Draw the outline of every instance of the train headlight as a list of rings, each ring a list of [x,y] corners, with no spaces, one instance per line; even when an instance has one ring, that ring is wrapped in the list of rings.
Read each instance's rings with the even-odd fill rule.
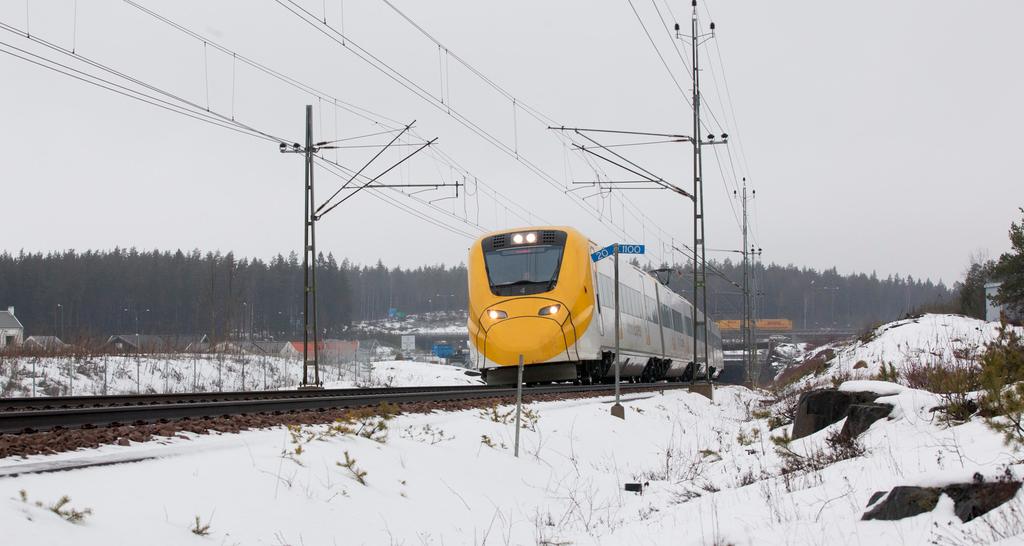
[[[527,234],[526,234],[525,238],[527,243],[534,244],[537,240],[537,234],[532,232]]]
[[[498,320],[502,319],[507,318],[508,314],[504,311],[492,309],[488,311],[488,315],[491,320]]]
[[[514,234],[512,239],[514,244],[521,244],[524,242],[524,238],[522,234]]]
[[[560,309],[560,305],[552,305],[543,307],[539,310],[538,314],[542,316],[552,315],[557,314]]]

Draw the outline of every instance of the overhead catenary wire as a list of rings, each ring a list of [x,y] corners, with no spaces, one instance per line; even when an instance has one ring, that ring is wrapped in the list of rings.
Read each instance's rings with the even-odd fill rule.
[[[454,59],[482,81],[513,103],[514,109],[518,107],[539,122],[549,125],[554,125],[553,118],[526,104],[519,98],[493,80],[477,68],[462,58],[396,6],[389,0],[381,0],[386,5],[425,37],[438,47],[444,49],[447,57]],[[573,142],[565,137],[565,135],[557,135],[563,146]],[[571,197],[572,189],[562,187],[561,191]],[[601,170],[588,161],[587,162],[597,174]],[[518,147],[514,145],[513,154],[518,159]],[[514,127],[514,133],[518,142],[518,127]],[[628,237],[624,226],[618,230]],[[579,199],[584,201],[593,195]],[[599,217],[604,215],[598,210]],[[613,196],[621,201],[621,197]],[[645,216],[650,223],[650,218]],[[646,226],[642,221],[642,227]]]
[[[555,178],[522,154],[516,154],[513,148],[456,110],[441,103],[439,98],[382,60],[341,33],[331,25],[324,24],[307,10],[292,0],[276,0],[277,3],[322,34],[351,52],[359,58],[430,104],[437,109],[445,113],[495,147],[521,163],[542,180],[564,194],[569,196],[568,189],[560,185]],[[600,215],[594,208],[587,206],[583,200],[576,198],[574,202],[593,217],[600,220]],[[627,237],[627,233],[618,226],[605,224],[606,228]],[[529,112],[535,111],[530,107]]]
[[[138,9],[144,13],[198,41],[207,43],[212,47],[239,60],[245,64],[302,91],[371,122],[389,129],[378,134],[385,134],[401,130],[402,123],[379,113],[340,99],[322,90],[318,89],[267,65],[231,49],[172,20],[131,0],[124,0],[127,4]],[[457,163],[452,157],[436,146],[431,146],[428,150],[429,155],[454,167],[465,176],[471,177],[480,185],[483,192],[495,199],[500,198],[529,214],[528,209],[492,188],[478,177]],[[327,142],[328,143],[345,141],[376,135],[370,134]],[[411,129],[409,133],[424,141],[415,131]]]
[[[66,48],[35,36],[30,36],[24,31],[0,21],[0,29],[1,29],[33,42],[53,51],[69,57],[112,75],[154,92],[178,103],[177,107],[191,109],[201,116],[204,110],[214,118],[225,123],[279,142],[283,140],[219,113],[205,108],[193,101],[184,98],[152,84],[145,82],[90,58],[79,53],[72,53]],[[69,70],[75,70],[83,75],[90,76],[86,73],[66,66]],[[42,59],[46,58],[21,50],[26,53]]]
[[[155,93],[151,94],[72,67],[4,42],[0,41],[0,51],[17,58],[118,94],[130,98],[200,121],[276,143],[286,142],[290,140],[246,125],[186,100],[170,92],[129,76],[91,59],[76,54],[75,59],[127,80]],[[32,41],[37,41],[50,48],[60,51],[61,47],[31,36]],[[409,207],[397,203],[393,198],[381,199],[390,204],[404,209]],[[0,27],[11,32],[13,27],[0,22]],[[173,98],[178,102],[161,98],[158,94]],[[364,138],[368,135],[360,135],[352,138]],[[421,219],[425,215],[417,214]],[[461,235],[467,235],[463,232],[457,233]],[[18,33],[15,28],[13,32]]]
[[[280,142],[279,138],[243,125],[224,121],[207,113],[201,109],[197,111],[191,110],[180,105],[139,91],[98,76],[74,68],[56,61],[51,60],[8,43],[0,41],[0,51],[9,55],[80,81],[159,108],[213,125],[272,142]]]

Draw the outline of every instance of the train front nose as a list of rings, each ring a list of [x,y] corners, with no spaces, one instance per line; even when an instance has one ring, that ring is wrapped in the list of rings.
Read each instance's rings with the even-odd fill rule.
[[[484,352],[487,359],[501,366],[517,365],[520,354],[526,363],[539,363],[546,362],[566,353],[567,347],[563,324],[569,327],[567,311],[563,305],[547,299],[535,298],[523,298],[504,302],[485,312],[485,321],[491,322],[486,329],[484,344]],[[493,318],[488,314],[493,309],[499,317]],[[541,316],[541,309],[546,314]]]
[[[501,321],[488,330],[486,337],[486,355],[488,359],[500,365],[518,365],[519,354],[523,356],[525,363],[545,362],[564,352],[566,347],[561,328],[554,320],[535,317],[511,317]]]

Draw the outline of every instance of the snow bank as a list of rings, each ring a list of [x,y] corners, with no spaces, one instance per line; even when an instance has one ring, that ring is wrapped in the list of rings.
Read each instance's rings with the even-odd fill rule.
[[[868,380],[856,380],[852,381],[846,381],[839,386],[838,390],[848,392],[871,392],[882,395],[895,395],[907,390],[907,387],[891,382]]]
[[[825,359],[825,370],[820,375],[803,378],[802,383],[827,383],[833,379],[868,379],[879,374],[883,367],[895,369],[899,374],[915,368],[937,366],[975,366],[977,357],[984,351],[985,344],[994,341],[998,336],[999,322],[988,322],[958,315],[938,314],[927,314],[917,318],[895,321],[879,327],[868,336],[866,341],[859,340],[838,342],[825,345],[807,353],[803,362],[816,358]],[[1015,328],[1019,333],[1024,334],[1024,328]]]

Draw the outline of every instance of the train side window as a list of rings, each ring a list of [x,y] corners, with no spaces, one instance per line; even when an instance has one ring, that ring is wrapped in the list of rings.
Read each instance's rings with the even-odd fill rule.
[[[683,332],[683,319],[681,313],[678,311],[673,309],[671,312],[673,320],[673,329],[679,332]]]
[[[614,307],[613,281],[608,276],[600,273],[598,276],[600,294],[604,306],[610,308]]]
[[[671,313],[667,304],[661,304],[661,322],[663,327],[673,329],[672,318]]]
[[[658,322],[658,316],[657,305],[654,299],[650,297],[646,297],[647,311],[647,316],[646,320],[656,323]]]

